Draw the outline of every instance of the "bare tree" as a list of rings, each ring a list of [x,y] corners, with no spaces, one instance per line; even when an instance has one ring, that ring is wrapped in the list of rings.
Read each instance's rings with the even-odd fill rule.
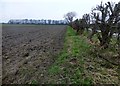
[[[110,42],[112,36],[114,32],[113,25],[114,27],[119,20],[118,19],[118,18],[120,10],[118,4],[114,4],[109,2],[104,4],[101,2],[101,4],[97,6],[97,7],[92,10],[92,13],[96,21],[97,27],[100,28],[101,34],[98,34],[98,38],[100,42],[100,45],[104,47],[105,48],[107,48]]]
[[[72,23],[74,17],[76,17],[76,12],[68,12],[68,13],[64,15],[64,17],[67,21],[68,23]]]
[[[76,20],[72,22],[72,28],[77,31],[78,34],[79,28],[79,20],[77,18]]]
[[[84,14],[82,18],[83,19],[85,20],[85,27],[88,32],[88,28],[90,27],[90,14]]]
[[[72,22],[72,27],[75,31],[76,29],[77,34],[81,34],[79,35],[83,34],[84,31],[86,26],[86,23],[85,19],[76,19],[76,20]]]
[[[79,19],[79,33],[82,34],[83,34],[84,31],[86,27],[86,20],[84,19]]]

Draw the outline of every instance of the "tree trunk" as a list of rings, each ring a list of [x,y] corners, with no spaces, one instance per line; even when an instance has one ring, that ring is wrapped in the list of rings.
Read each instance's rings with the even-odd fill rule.
[[[109,35],[110,31],[110,27],[109,27],[105,25],[104,24],[101,28],[101,35],[103,36],[99,37],[98,37],[100,41],[100,45],[105,49],[106,48],[108,48],[110,42],[111,36]]]

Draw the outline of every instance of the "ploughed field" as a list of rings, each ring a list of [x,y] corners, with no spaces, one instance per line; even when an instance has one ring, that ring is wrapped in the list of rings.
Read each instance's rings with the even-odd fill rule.
[[[2,32],[2,60],[3,64],[2,65],[3,69],[2,72],[2,83],[5,84],[18,83],[16,84],[24,83],[22,84],[29,83],[34,83],[34,80],[36,80],[40,83],[46,83],[47,81],[47,70],[54,61],[56,57],[57,54],[62,50],[64,41],[65,34],[66,30],[66,26],[64,25],[3,25]]]

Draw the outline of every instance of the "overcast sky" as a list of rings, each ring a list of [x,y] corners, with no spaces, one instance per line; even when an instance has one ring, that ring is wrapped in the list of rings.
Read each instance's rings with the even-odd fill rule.
[[[91,8],[95,7],[98,4],[100,4],[101,0],[0,0],[0,18],[1,16],[0,22],[6,22],[11,19],[52,19],[59,20],[63,19],[63,15],[67,13],[68,12],[69,12],[73,11],[77,13],[77,18],[80,18],[83,14],[88,13],[92,12],[91,11]],[[103,2],[112,1],[117,3],[120,0],[102,0]]]

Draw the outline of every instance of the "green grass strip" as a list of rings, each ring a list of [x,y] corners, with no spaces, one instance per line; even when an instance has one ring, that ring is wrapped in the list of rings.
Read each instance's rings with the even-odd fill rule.
[[[84,72],[84,68],[83,66],[84,62],[83,60],[88,54],[90,50],[91,46],[87,43],[86,42],[84,37],[80,37],[80,36],[75,34],[77,33],[70,27],[68,27],[67,30],[65,37],[64,48],[58,56],[56,60],[55,61],[55,62],[50,68],[48,71],[50,76],[53,78],[51,83],[55,83],[66,84],[72,83],[70,84],[89,84],[87,85],[91,84],[91,80],[90,78],[85,76]]]

